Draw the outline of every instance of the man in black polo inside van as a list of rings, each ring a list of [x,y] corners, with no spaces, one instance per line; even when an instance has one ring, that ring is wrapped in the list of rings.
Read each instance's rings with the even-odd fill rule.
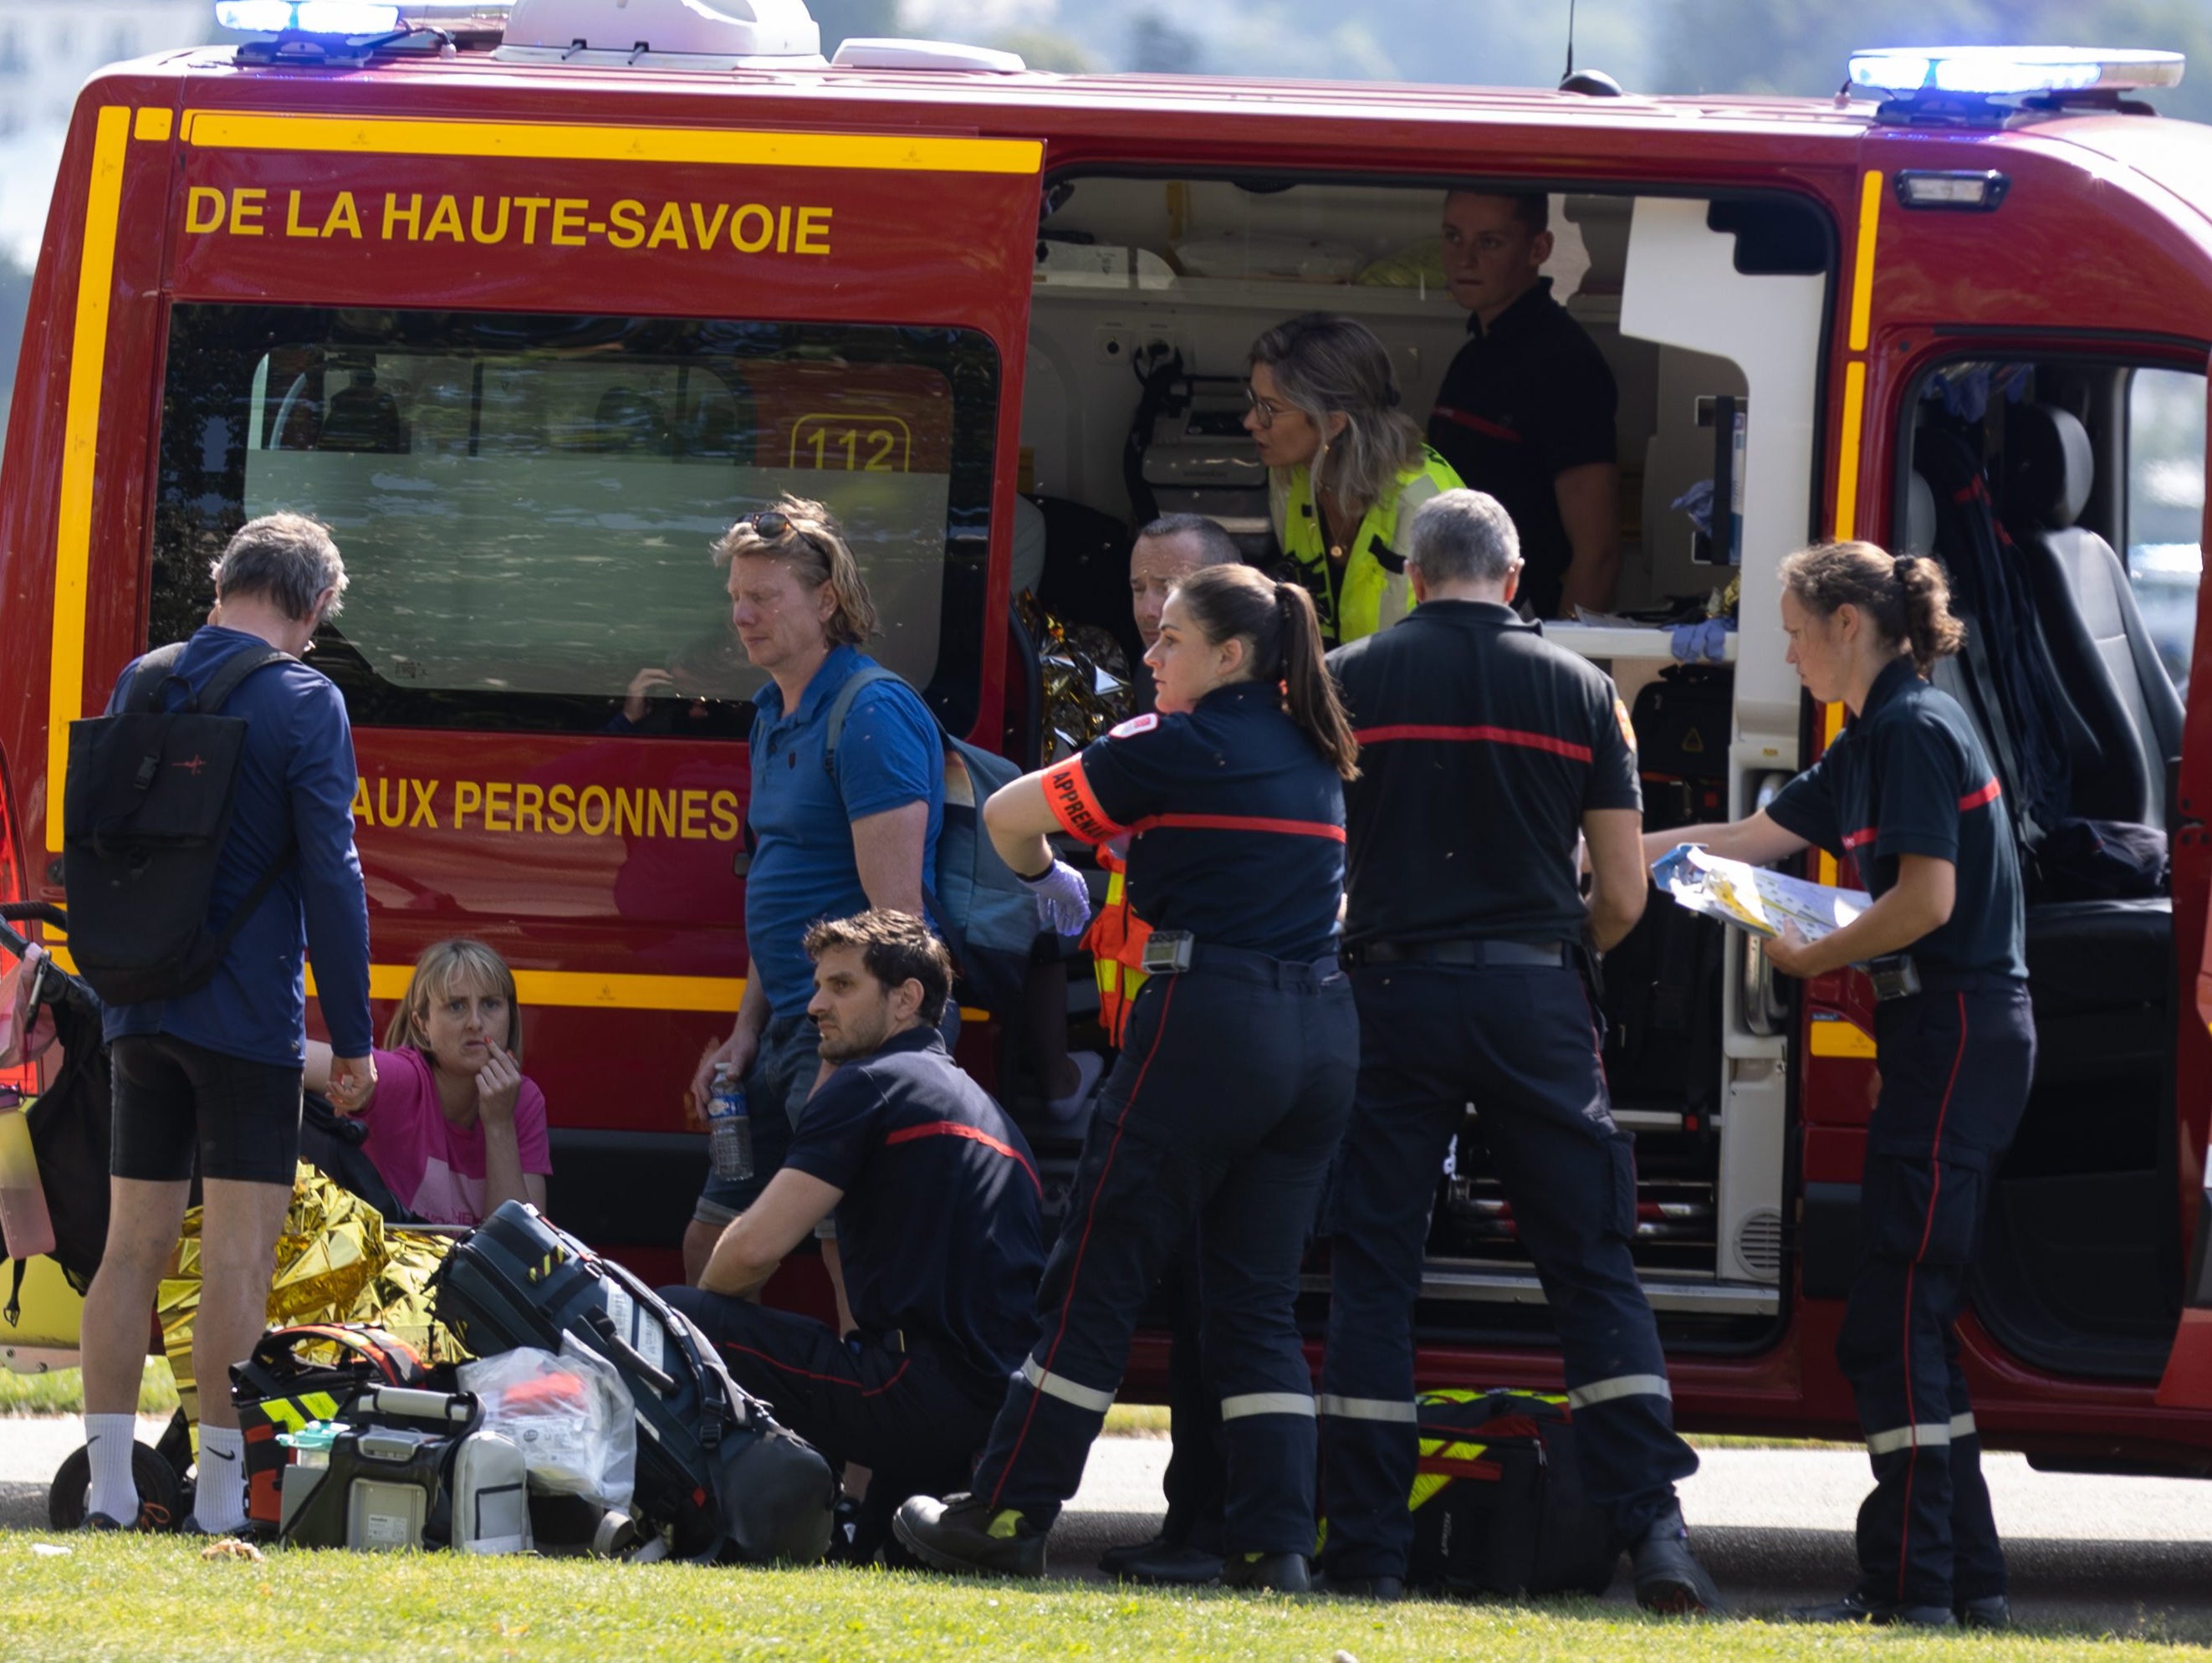
[[[697,1287],[660,1290],[717,1344],[736,1380],[832,1459],[872,1470],[868,1514],[884,1515],[908,1494],[963,1488],[1007,1386],[1036,1337],[1034,1305],[1043,1260],[1036,1167],[1024,1137],[991,1098],[951,1059],[938,1033],[952,976],[947,949],[918,917],[878,910],[814,925],[805,938],[817,989],[808,1008],[833,1073],[813,1093],[781,1170],[716,1240]],[[833,1213],[854,1332],[841,1337],[818,1320],[753,1302],[780,1263]]]
[[[1443,218],[1443,261],[1450,293],[1470,313],[1469,338],[1449,369],[1429,419],[1426,438],[1468,486],[1499,501],[1515,524],[1524,563],[1522,600],[1538,618],[1572,618],[1577,605],[1602,611],[1613,605],[1620,564],[1615,381],[1595,342],[1551,295],[1552,281],[1540,273],[1554,250],[1547,196],[1540,191],[1503,195],[1457,190],[1447,197]]]

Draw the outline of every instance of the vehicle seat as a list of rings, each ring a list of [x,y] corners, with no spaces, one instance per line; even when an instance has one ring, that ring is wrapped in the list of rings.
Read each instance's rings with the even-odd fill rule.
[[[2106,539],[2075,523],[2092,490],[2094,476],[2091,442],[2081,423],[2068,411],[2049,405],[2028,405],[2015,411],[2008,428],[2004,503],[2007,526],[2022,553],[2047,643],[2064,690],[2102,743],[2100,762],[2086,769],[2077,761],[2072,782],[2072,811],[2081,817],[2166,826],[2168,760],[2180,755],[2183,704],[2148,637],[2122,563]]]

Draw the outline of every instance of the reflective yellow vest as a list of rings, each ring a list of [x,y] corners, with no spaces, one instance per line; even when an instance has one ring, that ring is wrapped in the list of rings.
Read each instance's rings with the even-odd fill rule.
[[[1110,874],[1105,899],[1083,941],[1093,956],[1094,975],[1100,998],[1100,1022],[1112,1045],[1121,1045],[1130,1006],[1148,977],[1141,967],[1143,947],[1152,930],[1131,909],[1126,894],[1126,860],[1106,844],[1097,849],[1098,862]]]
[[[1443,490],[1461,488],[1463,483],[1440,454],[1425,447],[1423,465],[1402,472],[1389,498],[1371,507],[1362,518],[1349,555],[1340,570],[1328,560],[1326,531],[1314,501],[1310,469],[1302,466],[1293,470],[1277,516],[1277,531],[1285,555],[1294,563],[1319,612],[1325,641],[1333,645],[1359,639],[1400,620],[1413,605],[1403,560],[1395,545],[1401,527],[1419,507]]]

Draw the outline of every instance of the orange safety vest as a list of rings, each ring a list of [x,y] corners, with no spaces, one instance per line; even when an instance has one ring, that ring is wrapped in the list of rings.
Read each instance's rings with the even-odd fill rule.
[[[1094,974],[1099,995],[1101,1023],[1110,1042],[1121,1045],[1127,1016],[1138,992],[1149,977],[1141,967],[1144,947],[1152,930],[1131,908],[1126,893],[1126,856],[1115,853],[1112,844],[1100,844],[1096,850],[1099,863],[1110,874],[1105,899],[1085,935],[1083,943],[1093,956]]]

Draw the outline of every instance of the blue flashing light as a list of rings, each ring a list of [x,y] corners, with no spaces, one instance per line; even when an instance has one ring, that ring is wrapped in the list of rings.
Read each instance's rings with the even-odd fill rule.
[[[1901,96],[1925,91],[1996,98],[2100,89],[2122,91],[2179,84],[2185,66],[2182,54],[2169,52],[2071,47],[1957,46],[1953,47],[1874,49],[1852,55],[1849,78],[1855,88]]]
[[[393,33],[401,27],[401,7],[397,3],[376,3],[374,0],[219,0],[215,11],[221,27],[242,33],[265,34],[300,33],[343,37],[372,36]]]

